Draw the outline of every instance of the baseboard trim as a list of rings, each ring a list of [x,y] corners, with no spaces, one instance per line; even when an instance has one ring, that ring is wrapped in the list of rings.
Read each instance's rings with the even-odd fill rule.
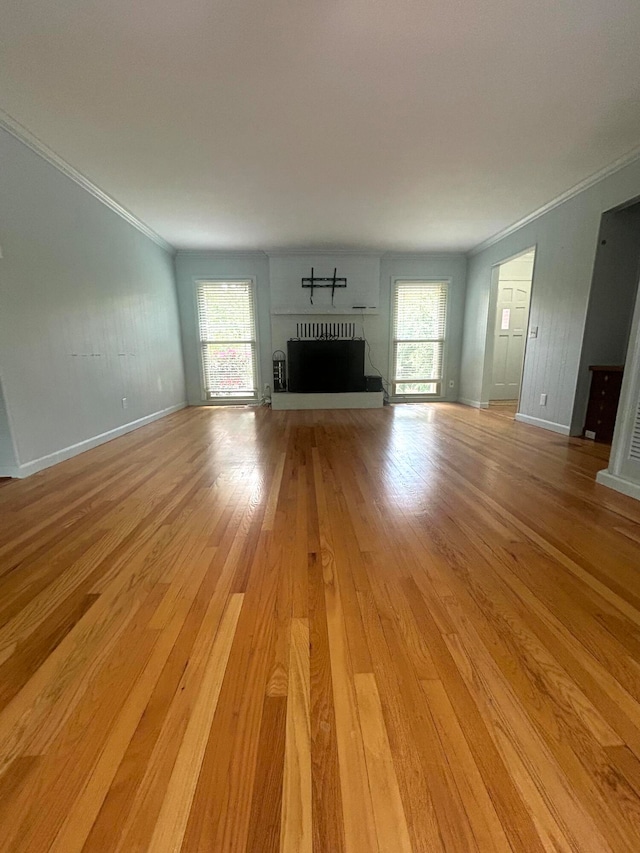
[[[13,478],[11,479],[19,478],[20,476],[18,467],[0,467],[0,478]]]
[[[96,447],[182,409],[188,405],[186,401],[179,404],[163,409],[144,417],[128,423],[50,454],[20,465],[15,468],[4,469],[7,473],[0,469],[0,476],[6,476],[22,479]]]
[[[530,416],[518,413],[514,416],[516,421],[541,428],[567,436],[571,435],[569,426]]]
[[[460,397],[457,402],[461,404],[475,408],[481,409],[485,409],[489,407],[489,403],[485,402],[477,401],[466,398]]]
[[[604,486],[626,495],[640,501],[640,484],[635,483],[624,479],[610,473],[607,468],[598,472],[596,476],[596,482]]]

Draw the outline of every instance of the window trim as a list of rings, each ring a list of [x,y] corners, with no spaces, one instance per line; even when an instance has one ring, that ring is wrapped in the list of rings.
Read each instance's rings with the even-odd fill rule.
[[[260,390],[262,388],[260,364],[261,360],[257,289],[257,280],[256,276],[247,275],[243,276],[206,276],[200,275],[192,279],[193,287],[192,293],[197,356],[200,390],[200,398],[203,405],[221,406],[242,405],[259,405],[261,397]],[[255,365],[256,395],[247,397],[208,398],[204,378],[204,370],[202,354],[202,341],[200,333],[198,302],[198,292],[200,283],[225,283],[250,283],[253,302],[255,325]],[[217,341],[214,343],[226,343],[223,341]],[[243,343],[253,343],[253,341],[247,341]],[[239,341],[232,341],[228,343],[236,343]]]
[[[391,279],[390,298],[389,351],[389,376],[390,398],[392,402],[414,402],[441,401],[446,400],[448,349],[447,345],[450,337],[451,307],[451,285],[452,279],[448,276],[430,277],[420,276],[393,276]],[[395,338],[395,301],[396,291],[398,283],[429,284],[437,284],[444,285],[446,289],[446,305],[442,363],[442,376],[439,393],[435,394],[394,394],[396,385],[395,378],[395,344],[405,339]],[[424,339],[425,342],[439,342],[441,338],[436,339]]]

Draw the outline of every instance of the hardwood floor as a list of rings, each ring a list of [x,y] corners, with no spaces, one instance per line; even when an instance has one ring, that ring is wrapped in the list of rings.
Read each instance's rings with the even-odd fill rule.
[[[490,401],[488,407],[492,415],[501,416],[513,421],[518,410],[519,403],[516,399],[515,401]]]
[[[606,465],[606,448],[521,425],[500,415],[447,404],[360,411],[275,412],[265,409],[189,409],[0,490],[0,848],[4,851],[167,851],[326,853],[606,851],[636,853],[640,848],[640,504],[594,484],[595,472]]]

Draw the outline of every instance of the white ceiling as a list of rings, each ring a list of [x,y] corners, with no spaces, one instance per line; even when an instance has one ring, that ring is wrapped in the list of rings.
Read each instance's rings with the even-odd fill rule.
[[[0,17],[0,107],[91,180],[178,248],[244,249],[286,247],[416,250],[467,250],[640,145],[640,2],[633,0],[349,0],[83,0],[4,0]]]

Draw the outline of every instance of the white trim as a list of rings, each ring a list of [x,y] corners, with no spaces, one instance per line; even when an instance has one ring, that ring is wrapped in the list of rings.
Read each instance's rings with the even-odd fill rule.
[[[381,256],[381,260],[456,260],[466,258],[466,252],[462,250],[447,252],[434,250],[434,251],[425,250],[423,251],[406,251],[408,252],[394,251],[384,252]]]
[[[448,276],[434,277],[392,275],[390,280],[389,331],[389,351],[388,374],[389,398],[391,402],[434,402],[447,400],[446,393],[448,381],[447,369],[448,365],[448,346],[451,334],[451,314],[450,303],[452,278]],[[445,334],[443,342],[442,370],[440,394],[436,395],[396,395],[391,393],[397,383],[394,381],[395,373],[395,303],[396,289],[398,282],[414,283],[441,284],[446,285],[445,326]]]
[[[338,248],[332,249],[315,249],[311,247],[295,249],[283,247],[265,250],[265,254],[270,258],[274,257],[289,256],[358,256],[371,256],[381,258],[383,253],[379,250],[371,249],[361,249],[363,250]]]
[[[189,406],[206,407],[258,407],[262,405],[262,399],[260,395],[260,389],[257,389],[258,393],[256,397],[234,397],[215,399],[199,400],[193,403],[188,403]]]
[[[596,482],[606,487],[636,499],[640,501],[640,484],[635,483],[614,475],[610,473],[607,468],[598,472],[596,476]]]
[[[481,409],[485,409],[489,408],[489,403],[487,402],[476,401],[466,398],[461,397],[455,402],[468,406],[475,408]]]
[[[223,260],[227,258],[232,259],[258,259],[265,260],[268,258],[267,253],[261,250],[232,250],[214,249],[210,250],[202,249],[196,249],[192,250],[186,249],[177,249],[175,253],[176,261],[185,258],[199,260]]]
[[[486,394],[492,399],[495,384],[493,380],[495,355],[495,348],[497,319],[496,312],[498,301],[500,282],[500,267],[532,252],[535,253],[529,283],[529,299],[525,330],[523,354],[520,369],[520,380],[518,392],[518,409],[522,398],[527,349],[529,345],[529,333],[533,296],[533,288],[536,264],[538,256],[538,247],[537,243],[491,265],[491,279],[485,345],[485,353],[482,386],[481,393]],[[490,367],[490,375],[485,377],[486,367]]]
[[[408,404],[408,405],[415,404],[433,403],[454,402],[441,395],[421,394],[413,394],[411,395],[389,395],[389,403],[401,405]]]
[[[175,255],[175,248],[149,226],[128,210],[67,162],[16,120],[6,112],[0,109],[0,128],[5,130],[93,196],[99,201],[171,255]]]
[[[483,241],[468,251],[467,256],[472,257],[480,253],[527,225],[606,178],[631,164],[640,158],[640,147],[636,147],[611,163],[593,174],[527,215]]]
[[[499,261],[497,261],[491,265],[491,269],[501,266],[519,258],[531,252],[537,253],[537,242],[527,248],[520,250],[513,254]],[[534,258],[534,267],[535,265],[535,256]]]
[[[8,476],[16,478],[24,478],[82,453],[148,424],[152,422],[184,408],[188,405],[186,401],[156,412],[121,426],[29,462],[19,465],[13,469],[0,469],[0,476]]]
[[[201,403],[203,405],[259,405],[263,391],[261,369],[261,351],[259,333],[258,300],[257,293],[257,276],[231,276],[227,277],[221,276],[205,276],[200,275],[192,277],[194,311],[196,330],[196,335],[198,343],[198,355]],[[205,386],[202,353],[202,343],[200,329],[198,302],[198,290],[199,284],[208,282],[229,282],[250,283],[253,302],[255,330],[255,362],[256,396],[243,398],[208,398]]]
[[[0,478],[9,478],[16,479],[27,475],[22,475],[18,472],[21,470],[17,467],[0,467]]]
[[[526,415],[519,413],[514,416],[516,421],[555,432],[563,435],[570,436],[570,426],[565,425]]]
[[[308,317],[316,315],[325,315],[333,317],[349,317],[365,315],[380,315],[380,309],[374,306],[370,307],[353,307],[341,306],[337,307],[329,305],[309,305],[307,310],[301,311],[300,307],[290,308],[277,308],[269,312],[273,316],[293,316]]]
[[[295,249],[235,249],[214,248],[210,249],[198,249],[178,248],[175,252],[176,258],[202,259],[213,258],[221,260],[226,258],[239,259],[246,258],[261,259],[288,256],[318,256],[322,257],[341,256],[355,256],[378,257],[382,260],[442,260],[463,259],[467,257],[463,250],[447,252],[431,251],[385,251],[371,249],[353,250],[336,248],[319,250],[311,248]]]

